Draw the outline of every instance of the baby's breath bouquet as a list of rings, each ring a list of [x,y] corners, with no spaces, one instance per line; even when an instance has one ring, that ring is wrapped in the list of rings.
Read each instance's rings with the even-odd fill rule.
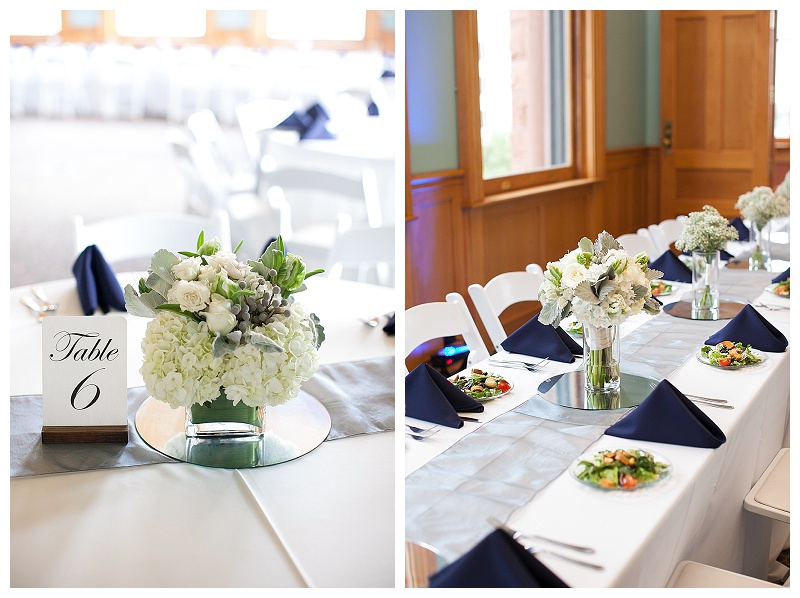
[[[775,192],[768,186],[759,186],[739,197],[735,207],[741,212],[743,218],[750,220],[758,229],[762,229],[770,220],[788,216],[790,212],[788,194],[788,175],[787,175],[785,191],[781,189],[781,193]]]
[[[144,361],[141,370],[148,393],[174,408],[185,407],[194,414],[195,421],[204,415],[200,407],[211,408],[223,405],[230,411],[256,409],[285,403],[298,395],[301,383],[309,379],[318,367],[318,349],[325,335],[317,317],[295,300],[295,294],[305,289],[304,280],[322,270],[308,272],[302,259],[286,251],[281,238],[270,244],[259,260],[246,263],[236,260],[236,252],[223,251],[217,238],[206,242],[201,232],[195,251],[172,253],[162,248],[153,256],[148,276],[140,280],[138,291],[129,284],[125,290],[126,309],[133,315],[151,317],[142,346]]]
[[[775,190],[776,195],[784,197],[788,200],[790,199],[790,172],[787,173],[784,179]]]
[[[681,251],[689,252],[696,251],[706,253],[723,250],[729,241],[734,241],[739,238],[738,232],[713,206],[705,205],[701,212],[691,212],[684,223],[683,229],[675,243],[676,248]]]

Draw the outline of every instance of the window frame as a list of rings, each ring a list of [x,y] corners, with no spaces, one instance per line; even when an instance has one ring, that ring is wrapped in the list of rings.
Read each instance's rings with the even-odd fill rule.
[[[479,204],[501,197],[505,194],[517,194],[539,188],[568,183],[595,176],[600,166],[595,146],[604,138],[604,131],[598,131],[599,119],[589,117],[605,107],[599,100],[599,74],[594,67],[604,55],[596,40],[603,37],[594,35],[598,24],[594,11],[569,11],[571,76],[570,81],[570,164],[528,173],[514,174],[492,179],[484,179],[481,135],[480,94],[480,83],[478,67],[477,11],[454,11],[454,22],[458,95],[460,151],[460,167],[464,172],[468,204]]]

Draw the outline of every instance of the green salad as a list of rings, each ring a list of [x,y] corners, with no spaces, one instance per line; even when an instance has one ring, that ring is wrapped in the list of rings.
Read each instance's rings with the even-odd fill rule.
[[[727,340],[721,342],[714,346],[704,345],[700,350],[701,355],[711,364],[722,367],[740,367],[748,365],[752,365],[762,362],[763,358],[753,353],[750,345],[744,345],[740,342],[735,343]]]
[[[473,399],[479,400],[488,400],[501,395],[511,390],[512,384],[501,375],[486,372],[476,368],[471,370],[468,374],[460,374],[449,379],[452,383]]]
[[[598,452],[588,459],[579,460],[578,466],[581,470],[574,473],[578,479],[600,488],[607,488],[630,489],[651,484],[669,475],[669,465],[655,460],[654,455],[640,449],[624,450],[617,449],[612,451],[608,450]]]
[[[571,323],[567,327],[567,332],[574,335],[583,335],[583,326],[580,322],[576,321]]]

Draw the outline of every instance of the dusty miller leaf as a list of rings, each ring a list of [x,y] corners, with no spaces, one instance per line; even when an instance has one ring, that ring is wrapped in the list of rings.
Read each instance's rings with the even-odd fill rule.
[[[590,283],[584,280],[577,285],[575,289],[574,296],[583,300],[591,304],[596,305],[600,303],[600,299],[595,294]]]

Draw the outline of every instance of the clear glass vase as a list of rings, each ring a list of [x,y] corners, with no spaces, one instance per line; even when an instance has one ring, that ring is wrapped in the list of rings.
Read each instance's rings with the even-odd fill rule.
[[[265,407],[250,407],[241,402],[235,406],[227,397],[223,388],[217,398],[212,401],[201,404],[194,404],[186,409],[186,421],[185,430],[186,436],[190,438],[203,437],[255,437],[262,436],[264,432],[264,425]]]
[[[719,318],[719,284],[720,262],[720,253],[718,250],[709,252],[699,251],[692,251],[692,319],[716,320]]]
[[[752,252],[749,261],[749,270],[769,270],[771,259],[770,235],[771,231],[771,221],[767,221],[766,223],[759,227],[755,222],[751,222],[751,236]]]
[[[587,406],[596,409],[613,409],[619,405],[620,379],[620,345],[619,326],[597,327],[583,324],[583,349],[585,384],[587,395]]]

